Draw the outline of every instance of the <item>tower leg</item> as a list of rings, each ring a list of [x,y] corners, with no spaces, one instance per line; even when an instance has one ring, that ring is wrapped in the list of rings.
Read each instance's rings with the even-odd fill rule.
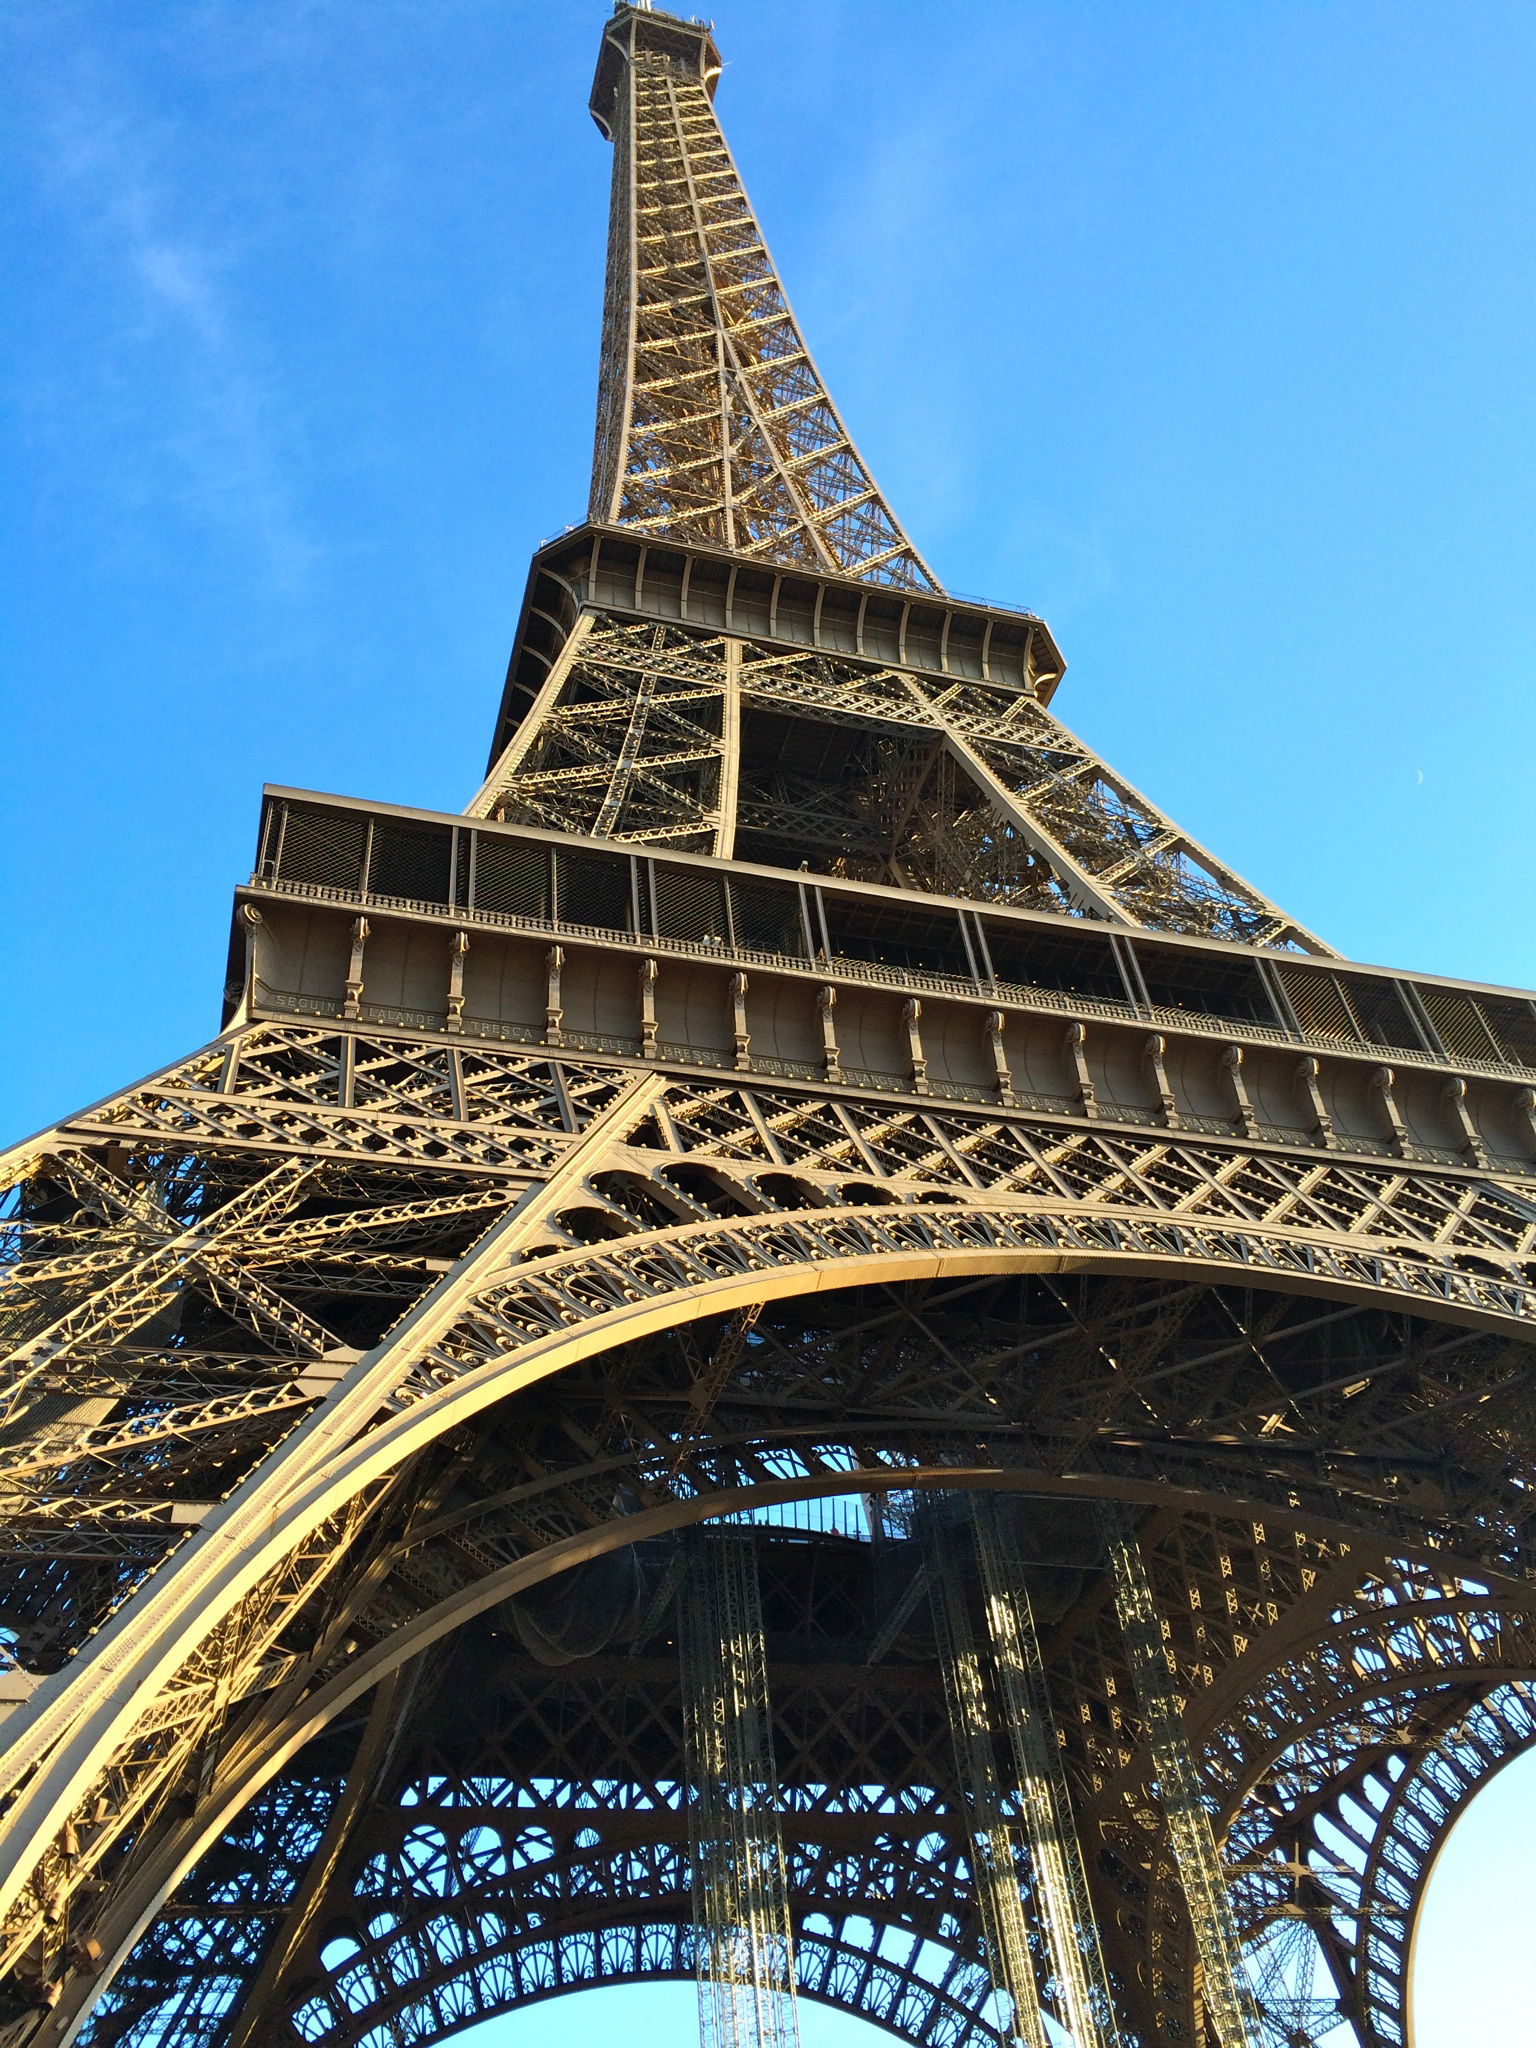
[[[1264,2035],[1244,1970],[1239,1939],[1208,1812],[1201,1799],[1198,1775],[1188,1740],[1171,1657],[1141,1549],[1119,1509],[1106,1503],[1100,1510],[1118,1615],[1179,1877],[1191,1921],[1210,2030],[1216,2048],[1260,2048]]]
[[[689,1805],[701,2042],[705,2048],[799,2048],[793,1950],[773,1748],[756,1551],[748,1529],[724,1529],[691,1536],[680,1609],[680,1649],[685,1738],[692,1797]]]
[[[1047,1689],[1045,1667],[1033,1616],[1021,1555],[999,1502],[984,1496],[975,1501],[973,1524],[987,1619],[1020,1791],[1036,1890],[1063,2019],[1078,2048],[1118,2048],[1119,2036],[1085,1868]]]
[[[1025,2048],[1048,2048],[1014,1854],[1014,1832],[1007,1823],[996,1765],[991,1715],[980,1660],[965,1607],[954,1536],[923,1503],[920,1518],[932,1610],[960,1788],[965,1801],[971,1846],[970,1861],[993,1983],[1011,2001],[1011,2034]]]

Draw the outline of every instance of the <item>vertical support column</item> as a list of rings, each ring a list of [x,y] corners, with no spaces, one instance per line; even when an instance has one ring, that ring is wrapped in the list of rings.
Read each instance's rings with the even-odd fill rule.
[[[991,1054],[995,1072],[998,1100],[1002,1107],[1015,1107],[1017,1100],[1004,1043],[1005,1013],[1000,1010],[987,1012],[984,1028],[984,1035]]]
[[[354,1020],[360,1018],[360,1003],[364,985],[364,964],[366,943],[369,936],[369,924],[366,916],[359,916],[353,920],[351,931],[351,945],[342,1012],[343,1019]]]
[[[470,946],[469,934],[461,929],[454,932],[450,945],[449,981],[447,994],[445,1027],[448,1033],[462,1033],[463,1028],[465,960]]]
[[[747,1013],[748,980],[745,973],[738,972],[732,976],[730,985],[731,1017],[734,1065],[737,1070],[750,1071],[750,1038]]]
[[[967,1811],[971,1867],[993,1983],[1011,2002],[1011,2035],[1024,2048],[1048,2048],[1014,1855],[1014,1841],[1003,1808],[982,1669],[965,1607],[953,1533],[939,1526],[932,1508],[925,1505],[919,1519],[935,1630],[959,1784]]]
[[[836,988],[826,984],[817,991],[817,1008],[822,1032],[824,1072],[828,1080],[836,1081],[842,1078],[835,1019]]]
[[[717,858],[731,859],[735,846],[740,768],[740,675],[742,643],[733,637],[724,641],[724,666],[720,753],[716,802],[717,819],[712,850]]]
[[[640,1045],[641,1057],[648,1060],[659,1058],[656,993],[659,969],[655,959],[648,957],[642,961],[638,973],[640,1008]]]
[[[1064,2024],[1077,2048],[1120,2048],[1111,1993],[1048,1693],[1044,1661],[1035,1627],[1022,1560],[999,1501],[983,1496],[974,1502],[973,1525],[989,1631],[1005,1707],[1040,1908]]]
[[[1175,1673],[1141,1549],[1119,1508],[1105,1502],[1099,1510],[1119,1618],[1177,1868],[1193,1930],[1211,2036],[1216,2048],[1261,2048],[1265,2036],[1244,1971],[1238,1934],[1208,1813],[1200,1797],[1199,1781],[1175,1684]]]
[[[553,945],[546,950],[546,983],[545,1038],[547,1043],[556,1046],[563,1045],[563,1011],[561,989],[562,973],[565,960],[564,949],[558,945]]]
[[[240,922],[244,940],[244,970],[241,1010],[233,1021],[246,1022],[256,1001],[257,979],[257,955],[258,935],[264,924],[262,914],[254,905],[244,904],[241,909]]]
[[[914,1092],[921,1094],[929,1093],[928,1064],[923,1047],[920,1026],[922,1008],[920,999],[912,997],[903,1005],[902,1020],[907,1039],[910,1076]]]
[[[633,787],[636,765],[643,749],[658,678],[654,663],[663,648],[664,629],[658,625],[651,634],[648,663],[644,652],[639,656],[630,703],[630,713],[624,736],[611,762],[609,782],[590,832],[596,837],[609,837],[617,830]]]
[[[756,1555],[750,1530],[728,1528],[690,1534],[680,1609],[680,1649],[685,1741],[693,1796],[689,1806],[701,2042],[708,2048],[799,2048],[792,1938],[778,1806]]]

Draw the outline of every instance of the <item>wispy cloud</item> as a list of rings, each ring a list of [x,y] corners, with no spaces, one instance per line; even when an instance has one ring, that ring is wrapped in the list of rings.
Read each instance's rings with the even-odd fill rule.
[[[106,259],[97,351],[113,384],[132,392],[141,462],[146,453],[155,474],[149,491],[173,494],[186,516],[253,546],[264,574],[281,590],[296,591],[306,583],[317,553],[299,514],[293,480],[293,424],[256,323],[242,316],[232,280],[241,256],[239,237],[209,221],[206,197],[178,161],[186,143],[175,127],[136,104],[132,90],[88,54],[54,70],[37,111],[43,198],[95,252],[98,266]]]

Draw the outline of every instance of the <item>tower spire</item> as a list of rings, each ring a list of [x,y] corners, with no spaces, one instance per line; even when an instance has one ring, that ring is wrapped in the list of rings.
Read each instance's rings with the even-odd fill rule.
[[[11,1150],[0,1183],[0,2048],[222,2041],[239,2048],[422,2047],[561,1990],[699,1975],[708,2048],[787,2048],[800,1993],[853,2010],[913,2044],[1314,2041],[1350,2013],[1362,2042],[1402,2042],[1417,1900],[1460,1802],[1536,1736],[1532,1533],[1536,996],[1349,964],[1183,833],[1052,715],[1063,660],[1043,619],[939,592],[867,479],[794,327],[709,107],[719,61],[707,28],[625,3],[606,28],[593,108],[619,146],[597,512],[535,553],[488,780],[466,815],[272,788],[235,910],[216,1040]],[[78,946],[62,999],[110,1027],[141,1011],[154,974],[105,988]]]
[[[630,525],[654,535],[907,589],[938,591],[939,584],[883,498],[831,400],[794,317],[714,112],[712,99],[722,64],[709,27],[620,0],[604,34],[590,104],[595,120],[614,146],[606,297],[590,516],[595,523]]]

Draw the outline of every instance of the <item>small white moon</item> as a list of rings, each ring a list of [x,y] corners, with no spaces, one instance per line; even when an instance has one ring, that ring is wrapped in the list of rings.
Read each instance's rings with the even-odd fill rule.
[[[1424,781],[1424,773],[1422,769],[1415,770],[1416,786],[1422,785]]]

